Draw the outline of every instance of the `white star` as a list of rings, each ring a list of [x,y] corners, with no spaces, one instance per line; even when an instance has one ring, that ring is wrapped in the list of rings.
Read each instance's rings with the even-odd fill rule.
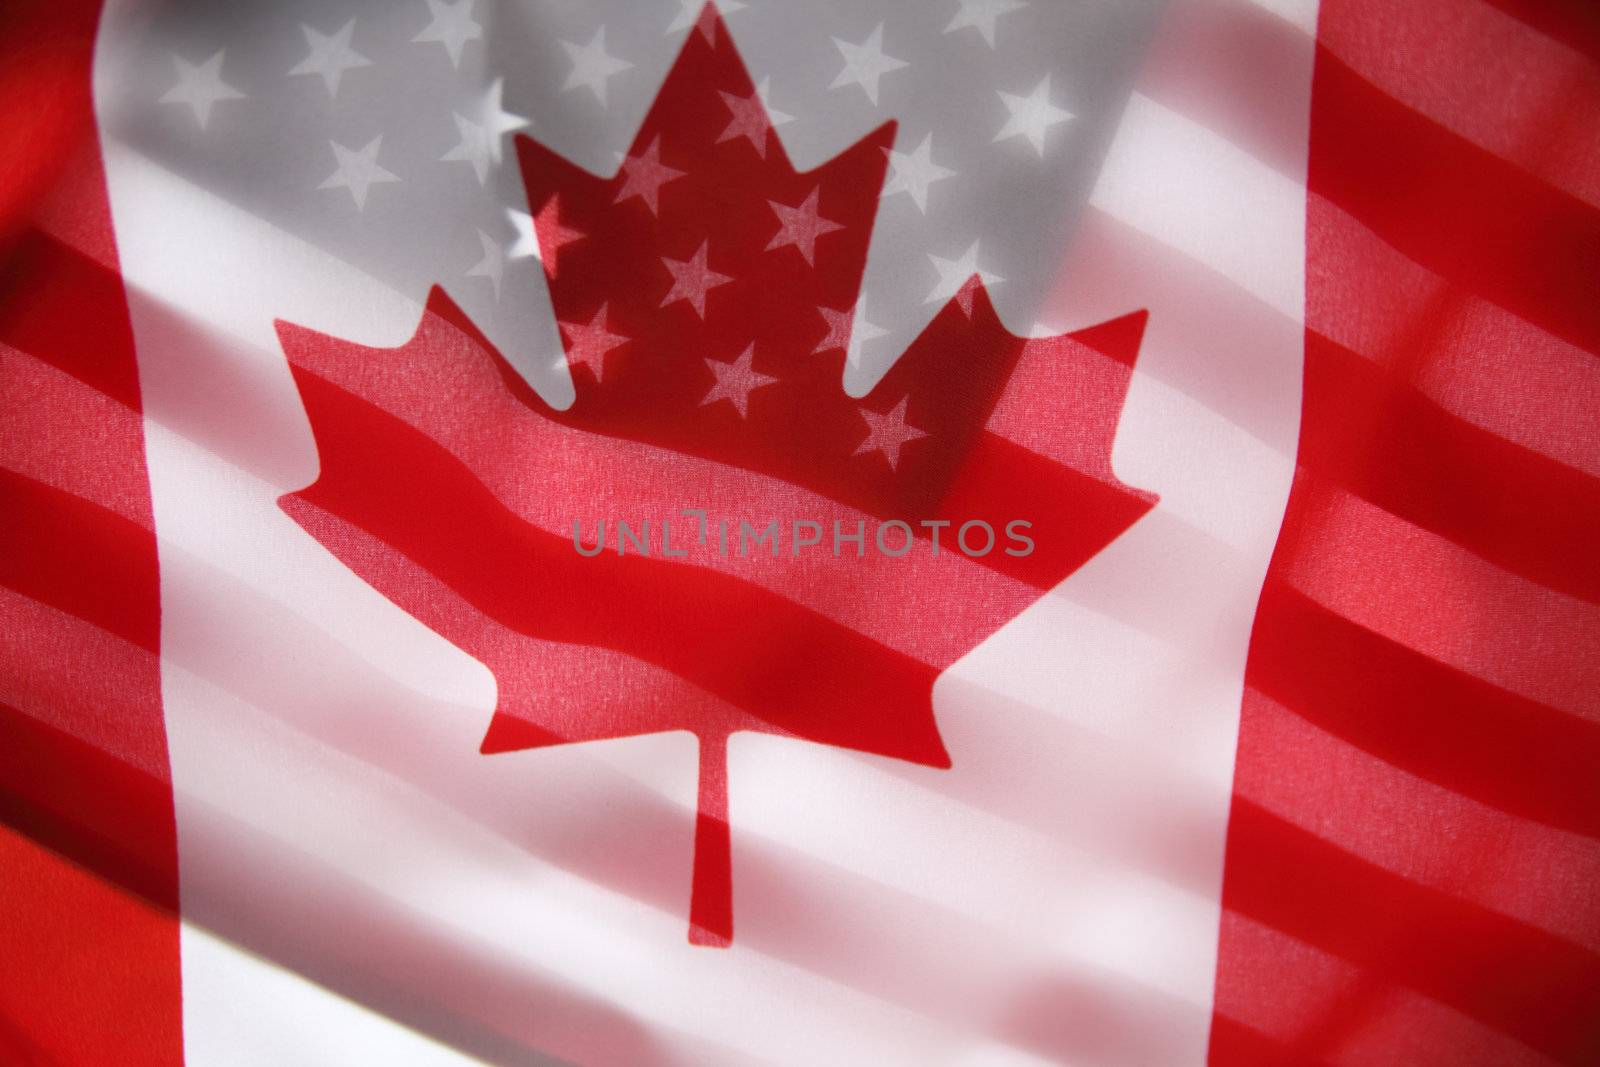
[[[329,141],[338,164],[335,172],[320,185],[319,189],[345,188],[349,190],[359,210],[363,210],[370,185],[381,183],[398,182],[399,178],[379,165],[376,161],[383,135],[378,135],[359,151],[349,150],[336,142]]]
[[[718,90],[719,95],[731,113],[731,119],[718,139],[718,143],[743,137],[748,140],[761,158],[765,159],[768,130],[793,120],[793,116],[772,110],[766,100],[771,78],[763,80],[752,95],[746,97]]]
[[[884,456],[892,470],[897,468],[901,447],[911,441],[928,436],[925,432],[907,424],[905,420],[908,398],[903,396],[896,406],[886,415],[863,408],[859,411],[869,427],[869,433],[866,439],[858,446],[853,455],[878,452]]]
[[[512,228],[517,231],[517,237],[513,238],[506,252],[506,259],[545,259],[539,251],[539,235],[533,227],[533,216],[516,208],[506,208],[506,218]]]
[[[716,381],[709,393],[701,400],[701,407],[723,399],[731,401],[741,418],[748,418],[749,393],[757,388],[777,382],[778,378],[754,371],[753,366],[753,344],[746,348],[736,360],[727,362],[707,358],[706,363],[715,376]]]
[[[506,111],[503,105],[504,77],[496,77],[477,104],[473,118],[486,132],[491,158],[497,164],[501,161],[503,153],[503,137],[507,134],[531,125],[526,118]]]
[[[180,103],[190,107],[202,131],[206,128],[213,105],[220,100],[245,99],[245,94],[222,81],[220,73],[225,51],[221,49],[201,64],[192,64],[180,57],[173,56],[179,81],[160,98],[160,103]]]
[[[943,303],[954,297],[965,314],[970,318],[972,311],[972,289],[965,284],[976,274],[985,285],[992,286],[1005,280],[992,272],[981,270],[977,264],[979,242],[975,241],[958,259],[952,260],[930,254],[930,259],[940,278],[926,298],[925,304]]]
[[[1051,78],[1047,74],[1027,96],[1020,96],[1002,91],[998,93],[1010,113],[1006,122],[994,139],[995,143],[1013,136],[1025,136],[1042,159],[1046,132],[1052,126],[1065,122],[1075,117],[1071,112],[1053,105],[1049,100]]]
[[[680,299],[689,303],[700,318],[704,319],[707,293],[711,288],[731,282],[732,278],[709,269],[707,264],[708,242],[703,242],[689,260],[679,261],[663,258],[663,264],[674,277],[674,284],[659,306],[664,307]]]
[[[315,74],[321,76],[331,97],[336,97],[343,73],[347,70],[371,66],[372,62],[354,51],[350,46],[355,23],[353,18],[333,34],[324,35],[308,24],[302,24],[301,28],[310,50],[306,58],[288,72],[289,75]]]
[[[771,105],[770,92],[771,77],[766,77],[756,86],[756,93],[765,108],[770,125],[775,128],[783,125],[794,120],[794,116],[777,110]]]
[[[745,97],[719,90],[719,95],[733,116],[716,142],[721,143],[741,137],[747,139],[761,158],[765,159],[767,136],[769,124],[760,96],[756,94]]]
[[[666,31],[666,36],[698,25],[708,43],[712,43],[709,19],[702,23],[701,18],[702,12],[709,0],[679,0],[681,6]],[[740,0],[721,0],[713,5],[723,17],[744,9],[747,5]]]
[[[881,47],[885,24],[881,23],[862,44],[854,44],[835,37],[833,41],[845,59],[845,65],[829,87],[836,88],[851,85],[859,85],[874,105],[878,103],[879,81],[882,75],[909,66],[906,62],[886,55]]]
[[[977,28],[991,49],[995,46],[996,21],[1003,15],[1019,10],[1027,6],[1025,0],[957,0],[961,8],[943,32],[948,34],[965,27]]]
[[[826,307],[819,307],[818,311],[827,325],[827,333],[814,350],[813,355],[835,349],[847,349],[850,343],[852,312],[847,310],[842,311]]]
[[[481,230],[477,230],[483,253],[483,258],[465,273],[469,276],[487,278],[491,283],[497,300],[499,299],[505,264],[505,257],[500,244]]]
[[[859,366],[865,343],[887,336],[888,331],[866,320],[865,299],[862,295],[852,310],[841,311],[824,307],[817,309],[828,325],[828,333],[814,350],[814,354],[834,349],[844,349],[849,364]]]
[[[580,45],[565,41],[560,42],[573,64],[573,68],[562,87],[565,92],[581,87],[586,87],[592,90],[599,102],[604,106],[607,101],[607,84],[610,77],[632,68],[633,64],[605,52],[605,27],[601,26],[587,45]]]
[[[636,156],[625,158],[621,165],[623,183],[614,201],[620,203],[636,195],[643,200],[653,215],[659,215],[659,192],[662,185],[684,175],[683,171],[665,165],[660,161],[659,141],[658,137]]]
[[[526,119],[506,111],[502,103],[504,78],[497,78],[471,110],[471,117],[456,112],[453,116],[459,139],[458,144],[441,157],[441,161],[466,161],[471,165],[481,185],[485,182],[492,163],[498,165],[503,157],[503,138],[505,134],[530,125]]]
[[[891,173],[883,188],[881,196],[886,197],[899,192],[907,193],[922,213],[926,213],[929,188],[933,182],[953,176],[956,172],[933,162],[931,158],[931,146],[932,134],[928,133],[916,149],[908,153],[885,149],[888,155]]]
[[[798,249],[808,264],[814,264],[816,242],[819,236],[843,229],[843,225],[820,216],[818,208],[819,188],[814,188],[797,208],[772,201],[768,202],[780,221],[780,229],[767,246],[766,251],[792,245]]]
[[[488,132],[481,126],[457,113],[453,115],[460,142],[440,157],[441,161],[468,161],[481,185],[485,183],[491,162],[491,150]]]
[[[566,245],[583,238],[586,234],[560,223],[559,195],[552,195],[535,216],[509,208],[508,215],[517,233],[517,238],[508,254],[510,258],[535,258],[545,265],[548,275],[556,276],[560,250]]]
[[[607,305],[603,303],[588,324],[561,322],[560,326],[566,341],[567,358],[570,365],[584,365],[590,368],[598,383],[603,379],[604,360],[607,353],[631,340],[625,336],[611,333],[606,323]]]
[[[533,258],[542,261],[542,255],[537,236],[534,217],[530,213],[513,208],[506,208],[507,217],[515,232],[515,238],[507,253],[509,259]]]
[[[449,55],[453,67],[458,67],[465,44],[469,41],[480,39],[483,35],[483,27],[472,19],[471,13],[475,0],[456,0],[452,3],[442,0],[426,0],[432,22],[413,39],[413,43],[441,43]]]

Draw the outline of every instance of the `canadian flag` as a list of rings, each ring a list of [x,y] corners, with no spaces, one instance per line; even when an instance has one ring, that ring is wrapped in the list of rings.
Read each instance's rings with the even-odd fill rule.
[[[439,1064],[795,1065],[1595,1064],[1600,1053],[1600,21],[1582,0],[592,0],[12,0],[0,23],[0,1062],[30,1064]]]

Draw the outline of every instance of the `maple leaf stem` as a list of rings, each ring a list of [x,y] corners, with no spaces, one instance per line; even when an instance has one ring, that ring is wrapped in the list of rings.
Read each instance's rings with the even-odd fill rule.
[[[732,939],[731,837],[728,818],[727,733],[718,733],[699,737],[699,780],[688,939],[691,944],[728,948]]]

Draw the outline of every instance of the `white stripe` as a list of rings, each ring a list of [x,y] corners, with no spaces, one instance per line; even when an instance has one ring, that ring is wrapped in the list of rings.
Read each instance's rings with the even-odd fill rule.
[[[287,1065],[378,1063],[425,1067],[471,1067],[485,1062],[443,1045],[245,950],[190,922],[182,926],[181,957],[186,1020],[228,1015],[236,1026],[224,1032],[212,1027],[185,1025],[183,1040],[186,1062],[200,1064],[226,1064],[230,1067],[283,1067]],[[242,994],[256,1003],[271,1003],[272,1011],[242,1014],[230,1000]]]
[[[1090,204],[1212,268],[1280,312],[1296,320],[1304,320],[1304,186],[1258,160],[1214,132],[1136,92],[1130,101]]]
[[[1319,11],[1319,0],[1249,0],[1254,4],[1285,20],[1310,36],[1315,36]]]

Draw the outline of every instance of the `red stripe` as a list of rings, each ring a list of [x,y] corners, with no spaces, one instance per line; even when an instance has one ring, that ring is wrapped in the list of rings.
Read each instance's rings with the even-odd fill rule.
[[[172,837],[163,827],[171,822],[170,784],[12,706],[0,702],[0,723],[7,742],[0,750],[0,819],[53,851],[138,896],[170,918],[178,906],[172,874]],[[135,704],[104,709],[121,714],[138,714],[146,710]]]
[[[140,408],[136,367],[131,359],[112,358],[113,354],[132,353],[132,339],[119,276],[89,257],[36,228],[19,236],[0,275],[0,340],[75,377],[98,392],[136,411]]]
[[[1252,649],[1250,685],[1321,728],[1398,767],[1498,809],[1600,840],[1600,806],[1594,802],[1600,779],[1600,726],[1514,695],[1412,651],[1345,620],[1275,580],[1263,591]]]
[[[1482,0],[1364,0],[1364,27],[1348,20],[1332,24],[1322,43],[1374,86],[1465,138],[1589,204],[1600,207],[1600,183],[1592,163],[1600,149],[1600,126],[1592,118],[1600,108],[1600,81],[1587,57],[1554,46],[1552,41]],[[1382,25],[1382,43],[1374,45],[1372,25]],[[1419,66],[1413,57],[1426,53],[1428,64]]]
[[[824,484],[817,493],[739,464],[752,462],[746,453],[720,463],[620,437],[576,431],[540,414],[545,407],[497,356],[462,355],[462,339],[440,314],[428,314],[404,354],[409,370],[403,377],[363,374],[369,352],[284,323],[279,330],[294,363],[400,417],[462,460],[477,479],[524,520],[569,539],[574,518],[583,518],[591,538],[595,517],[606,516],[661,520],[691,502],[729,518],[736,530],[738,518],[806,516],[831,532],[833,520],[849,531],[865,520],[869,556],[832,556],[825,547],[798,568],[787,551],[781,559],[700,557],[696,562],[754,582],[926,663],[946,665],[1068,573],[1148,510],[1154,497],[1120,485],[1100,444],[1111,440],[1131,360],[1125,339],[1136,338],[1144,316],[1130,316],[1066,340],[1039,340],[1029,346],[1029,380],[1011,394],[1023,400],[1003,420],[1008,433],[1036,414],[1043,424],[1071,420],[1078,431],[1046,457],[1032,449],[1050,444],[1033,436],[1023,445],[986,430],[961,459],[956,485],[922,514]],[[881,556],[871,547],[873,515],[910,521],[924,541],[912,555],[896,560]],[[871,591],[893,585],[944,589],[940,627],[922,626],[925,607]],[[997,549],[976,560],[954,550],[961,523],[985,519],[996,533]],[[1037,550],[1021,558],[1005,554],[1007,525],[1020,517],[1032,521]],[[931,553],[920,518],[947,519],[938,555]],[[1072,399],[1047,414],[1029,399],[1051,387]],[[462,405],[437,403],[445,395],[472,398],[470,418],[462,418]],[[541,476],[534,480],[518,456],[538,456]],[[584,485],[580,501],[551,489],[560,485]],[[675,536],[680,542],[692,522],[674,520]],[[811,370],[819,376],[838,374],[819,362]],[[1020,581],[996,581],[995,570]]]
[[[1383,976],[1385,982],[1398,981],[1562,1061],[1575,1064],[1593,1063],[1600,1052],[1600,1027],[1596,1027],[1596,990],[1600,990],[1600,957],[1517,921],[1415,883],[1363,861],[1237,796],[1230,824],[1224,907]],[[1360,1026],[1359,1013],[1368,1007],[1359,1000],[1351,1005],[1358,1017],[1344,1020],[1321,1035],[1325,1047],[1335,1047],[1339,1033]],[[1439,1062],[1476,1063],[1468,1049],[1463,1056],[1442,1055]],[[1301,1064],[1318,1050],[1303,1047],[1287,1061]]]
[[[1600,7],[1591,0],[1485,0],[1489,3],[1566,46],[1587,56],[1600,64]]]
[[[1526,170],[1475,145],[1378,90],[1325,48],[1319,48],[1316,62],[1309,181],[1311,191],[1337,204],[1402,252],[1462,288],[1499,305],[1591,353],[1600,354],[1600,299],[1596,299],[1595,272],[1600,260],[1600,211],[1530,175]]]
[[[20,420],[0,420],[0,453],[10,471],[95,503],[137,524],[150,520],[142,455],[107,446],[140,434],[143,415],[39,359],[19,351],[0,340],[0,390],[13,411],[42,410],[51,411],[51,433],[43,436]],[[115,494],[112,487],[133,487],[130,494]]]
[[[1307,470],[1412,523],[1432,531],[1507,570],[1573,596],[1600,603],[1600,481],[1450,414],[1399,378],[1317,333],[1307,332],[1304,418],[1317,432],[1302,435],[1299,462]]]
[[[6,518],[0,529],[0,585],[78,618],[142,648],[155,652],[159,634],[158,603],[148,593],[157,586],[154,533],[95,503],[29,479],[0,467],[0,514]]]
[[[1045,591],[1054,587],[1064,574],[1073,573],[1150,510],[1154,495],[1124,486],[1111,475],[1077,469],[1031,451],[1003,437],[986,432],[977,436],[961,468],[962,476],[939,503],[937,515],[952,522],[952,530],[971,520],[986,520],[995,531],[1005,531],[1010,521],[1024,516],[1039,533],[1035,552],[1021,558],[998,551],[972,561]],[[1015,485],[1029,485],[1034,493],[1024,514],[1017,511]]]
[[[1307,319],[1316,332],[1385,368],[1409,372],[1409,382],[1448,410],[1474,424],[1591,475],[1600,476],[1600,421],[1591,417],[1600,407],[1600,360],[1485,300],[1464,293],[1384,244],[1376,235],[1326,200],[1313,197],[1310,203],[1308,229],[1316,235],[1317,249],[1308,296]]]
[[[593,558],[578,557],[570,538],[542,531],[518,518],[452,454],[398,418],[298,367],[295,376],[317,434],[322,473],[311,487],[283,500],[286,510],[320,537],[338,544],[340,523],[348,522],[393,548],[501,624],[534,637],[619,650],[686,679],[779,732],[936,765],[949,762],[926,711],[936,670],[760,587],[702,567],[605,552]],[[566,740],[619,736],[640,730],[691,729],[695,722],[591,721],[584,708],[550,708],[544,715],[550,735]],[[726,651],[753,643],[769,650],[758,668]],[[537,700],[539,693],[502,694],[502,698]],[[470,550],[460,539],[470,530]]]
[[[1292,1057],[1288,1047],[1257,1030],[1218,1012],[1213,1021],[1210,1044],[1210,1061],[1216,1063],[1247,1067],[1322,1067],[1322,1060]]]

